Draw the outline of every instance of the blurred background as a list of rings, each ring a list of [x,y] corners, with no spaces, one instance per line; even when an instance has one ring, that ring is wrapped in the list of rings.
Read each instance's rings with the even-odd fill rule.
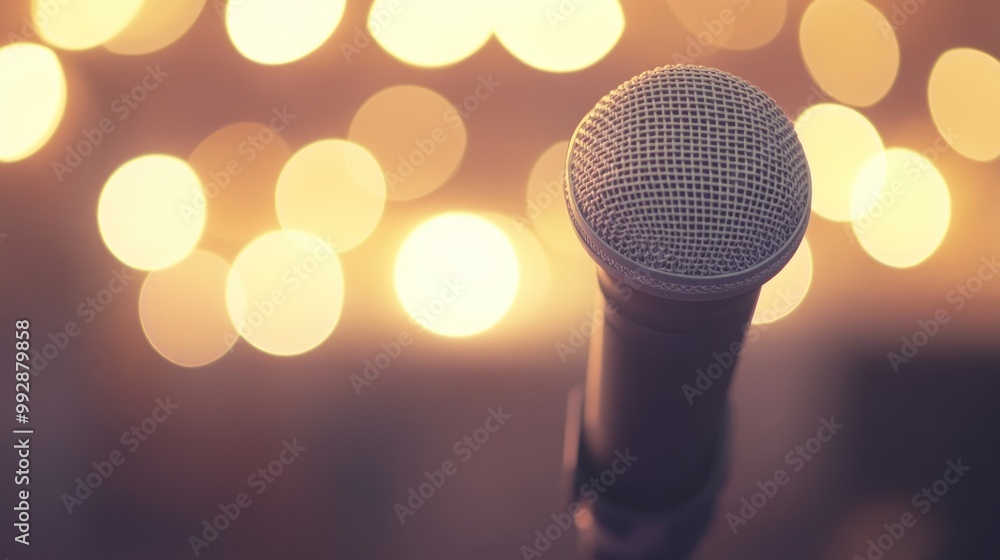
[[[673,63],[708,65],[736,74],[770,94],[795,122],[814,176],[813,214],[806,241],[787,269],[764,288],[733,388],[733,467],[698,558],[996,558],[1000,459],[1000,318],[1000,189],[1000,2],[993,0],[376,0],[11,0],[0,5],[0,304],[3,324],[31,320],[32,546],[10,545],[10,558],[323,558],[386,559],[578,557],[572,531],[551,531],[553,516],[567,510],[560,482],[567,392],[583,380],[587,340],[603,319],[594,313],[596,269],[575,238],[562,202],[561,181],[568,141],[577,123],[609,90],[642,71]],[[845,427],[817,449],[817,430],[832,417]],[[773,497],[758,493],[780,468],[790,479]],[[887,529],[909,512],[916,521],[902,536]],[[697,372],[677,372],[678,386],[697,386]],[[946,473],[956,462],[971,469],[960,478]],[[5,473],[16,470],[14,453],[3,454]],[[14,381],[2,385],[12,408]]]

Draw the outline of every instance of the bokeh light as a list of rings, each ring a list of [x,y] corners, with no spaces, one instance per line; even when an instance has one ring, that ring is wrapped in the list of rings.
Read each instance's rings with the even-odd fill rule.
[[[717,47],[735,50],[749,50],[763,46],[775,38],[780,31],[786,19],[787,11],[787,0],[701,0],[694,2],[687,0],[667,0],[668,5],[690,34],[681,53],[692,59],[696,58],[706,51]]]
[[[561,253],[574,256],[587,256],[576,235],[565,205],[563,191],[563,182],[569,145],[569,141],[560,141],[547,148],[534,164],[528,180],[524,213],[513,218],[520,227],[532,227],[546,246]]]
[[[226,285],[226,301],[229,317],[240,336],[262,351],[279,356],[298,355],[314,349],[329,337],[339,321],[344,301],[344,278],[339,258],[333,249],[320,238],[307,233],[291,230],[281,230],[268,233],[254,240],[238,255],[231,268]]]
[[[346,7],[346,0],[228,0],[225,12],[226,27],[232,43],[243,56],[258,63],[272,65],[285,64],[306,57],[328,40],[340,22]]]
[[[876,160],[863,168],[854,185],[851,198],[852,228],[861,245],[870,256],[887,265],[899,268],[912,267],[924,261],[934,253],[942,242],[949,228],[951,217],[951,200],[947,182],[931,161],[911,150],[900,148],[891,148],[884,153],[885,174],[881,162]]]
[[[820,87],[841,102],[860,107],[870,106],[881,100],[891,88],[898,74],[900,57],[899,45],[893,27],[878,9],[863,0],[815,0],[807,9],[800,24],[799,37],[802,55],[810,74]]]
[[[229,351],[238,338],[227,313],[225,301],[225,289],[230,264],[216,254],[199,249],[173,267],[149,273],[143,283],[139,299],[139,312],[143,330],[150,344],[167,360],[184,367],[199,367],[217,360]]]
[[[510,242],[518,258],[520,279],[517,294],[508,316],[512,317],[517,316],[529,321],[534,320],[540,308],[551,303],[550,294],[552,282],[552,268],[544,247],[531,229],[520,225],[502,214],[489,212],[479,215],[489,220],[501,230]]]
[[[464,156],[467,143],[467,131],[461,114],[449,101],[433,91],[417,86],[403,85],[388,88],[376,93],[361,106],[351,123],[348,136],[350,140],[363,146],[373,154],[385,173],[387,196],[390,200],[412,200],[426,195],[443,185],[457,170]]]
[[[122,32],[104,42],[103,46],[111,52],[127,55],[139,55],[154,52],[170,45],[182,36],[189,29],[199,16],[207,0],[172,0],[168,1],[146,0],[138,13]]]
[[[0,107],[0,162],[9,162],[23,159],[33,154],[48,141],[57,128],[65,111],[67,95],[66,78],[58,58],[53,51],[41,45],[29,43],[13,43],[0,48]]]
[[[337,251],[342,252],[355,247],[370,235],[381,217],[385,204],[385,180],[378,162],[366,149],[350,141],[331,139],[314,142],[295,153],[281,172],[275,193],[275,205],[279,221],[284,228],[305,231],[321,237]]]
[[[160,154],[150,154],[133,159],[119,167],[106,182],[98,202],[98,221],[101,235],[108,249],[123,263],[133,268],[144,270],[156,270],[166,268],[180,262],[194,250],[202,235],[205,224],[205,211],[190,207],[191,201],[204,196],[199,178],[187,163],[173,156]]]
[[[762,287],[752,320],[753,324],[767,324],[775,322],[787,316],[803,302],[809,290],[813,274],[813,259],[811,249],[807,240],[804,238],[798,249],[783,269]]]
[[[123,31],[141,11],[146,0],[72,0],[68,1],[32,0],[31,9],[33,23],[42,39],[54,46],[69,50],[81,50],[95,47],[114,37]]]
[[[551,72],[570,72],[579,70],[595,64],[611,51],[618,42],[625,28],[624,14],[618,0],[588,0],[584,2],[572,2],[564,0],[507,0],[496,4],[496,25],[495,32],[498,39],[515,57],[534,68]]]
[[[465,213],[448,213],[435,216],[418,226],[408,237],[399,251],[395,265],[395,288],[401,304],[416,323],[437,334],[454,337],[468,336],[483,332],[495,324],[508,312],[518,291],[520,275],[518,258],[507,236],[495,225],[485,218]]]
[[[456,63],[470,56],[482,47],[491,36],[493,29],[491,0],[375,0],[369,13],[367,28],[372,37],[392,56],[405,63],[422,67],[439,67]]]
[[[929,82],[928,94],[931,114],[941,136],[960,154],[977,161],[990,161],[1000,156],[1000,76],[1000,61],[989,54],[975,49],[962,48],[948,51],[941,55],[934,65]]]
[[[194,149],[188,160],[200,178],[204,187],[204,197],[189,202],[192,208],[203,208],[207,213],[207,222],[202,246],[231,259],[251,240],[269,231],[279,228],[274,201],[275,186],[282,169],[292,153],[278,130],[286,124],[276,115],[267,124],[255,122],[240,122],[227,125],[208,136]]]
[[[795,128],[806,154],[812,177],[812,210],[828,219],[838,221],[851,221],[851,193],[855,180],[863,167],[871,162],[872,168],[870,172],[878,174],[881,165],[881,173],[884,178],[884,147],[881,137],[873,124],[860,113],[846,106],[835,104],[820,104],[809,108],[796,120]]]

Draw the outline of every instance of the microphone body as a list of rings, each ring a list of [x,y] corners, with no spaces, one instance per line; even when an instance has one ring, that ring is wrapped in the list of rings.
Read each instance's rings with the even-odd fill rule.
[[[565,191],[569,217],[583,246],[598,264],[599,302],[605,320],[592,338],[582,405],[568,419],[566,458],[573,468],[574,500],[583,509],[576,521],[587,555],[602,560],[676,560],[688,558],[706,530],[727,469],[728,389],[762,285],[788,263],[805,234],[811,201],[811,180],[805,155],[790,121],[770,97],[747,82],[719,70],[694,66],[669,66],[642,73],[605,96],[582,121],[569,142]],[[706,390],[692,387],[700,376],[713,381]]]
[[[604,308],[604,322],[591,339],[573,487],[604,490],[595,501],[576,496],[593,519],[580,534],[593,557],[610,559],[685,558],[693,551],[710,521],[716,494],[724,480],[727,467],[728,388],[759,293],[759,289],[717,301],[693,302],[666,300],[625,286],[600,269],[598,305]],[[684,392],[684,384],[693,387],[698,374],[709,375],[713,385],[697,394]],[[615,472],[612,484],[603,485],[601,474]]]
[[[586,379],[586,398],[583,411],[583,442],[588,464],[602,471],[610,467],[618,452],[629,451],[640,459],[603,496],[651,512],[665,504],[681,502],[703,485],[717,456],[717,443],[723,434],[728,388],[736,360],[760,290],[712,302],[688,302],[667,300],[633,290],[628,298],[617,294],[610,278],[603,271],[600,276],[601,296],[606,306],[604,325],[591,340],[592,349]],[[698,371],[704,372],[720,361],[724,362],[711,369],[718,374],[711,387],[694,400],[681,387],[693,384]]]

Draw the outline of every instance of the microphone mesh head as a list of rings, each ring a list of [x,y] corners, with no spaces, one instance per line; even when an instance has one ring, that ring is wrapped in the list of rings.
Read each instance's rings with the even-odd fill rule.
[[[692,66],[668,66],[640,74],[605,96],[581,122],[570,143],[566,181],[566,195],[572,221],[586,248],[613,274],[644,291],[671,298],[693,300],[719,299],[757,288],[777,273],[790,259],[804,235],[810,211],[811,183],[806,157],[790,121],[772,99],[756,87],[721,70]]]

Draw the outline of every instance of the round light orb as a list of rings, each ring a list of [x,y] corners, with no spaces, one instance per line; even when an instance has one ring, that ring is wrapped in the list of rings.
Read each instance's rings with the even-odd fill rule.
[[[957,152],[970,159],[982,162],[992,161],[1000,155],[1000,61],[989,54],[975,49],[961,48],[947,51],[936,61],[929,80],[928,95],[931,114],[939,133]]]
[[[197,19],[204,7],[206,0],[172,0],[168,1],[146,0],[135,17],[122,32],[104,42],[103,47],[114,53],[126,55],[137,55],[146,54],[160,50],[172,44],[185,34]]]
[[[400,250],[395,263],[395,287],[400,303],[418,327],[449,337],[464,337],[483,332],[497,323],[509,310],[518,291],[520,276],[518,258],[509,239],[500,228],[485,218],[467,213],[446,213],[434,217],[419,225],[407,238]]]
[[[612,50],[621,37],[625,27],[623,10],[618,0],[591,0],[574,2],[565,0],[506,0],[497,4],[496,36],[508,51],[524,63],[537,69],[549,72],[574,72],[588,67],[598,62]]]
[[[295,153],[287,163],[279,176],[275,193],[275,205],[279,221],[284,228],[306,231],[322,238],[339,253],[357,246],[371,234],[381,218],[386,198],[385,180],[378,162],[366,149],[350,141],[331,139],[314,142]]]
[[[143,283],[139,299],[139,314],[145,336],[156,351],[169,361],[184,367],[200,367],[216,361],[229,351],[237,339],[226,309],[225,288],[230,266],[225,260],[213,253],[199,249],[173,267],[149,273]]]
[[[773,278],[763,285],[753,317],[752,324],[766,324],[773,323],[791,314],[804,300],[809,290],[813,274],[813,259],[811,249],[807,240],[804,238],[798,249],[783,269]]]
[[[67,96],[66,78],[58,58],[53,51],[44,46],[31,43],[13,43],[0,48],[0,106],[0,162],[12,162],[26,158],[33,154],[49,140],[57,128],[65,111]]]
[[[842,105],[826,103],[813,106],[802,113],[795,123],[796,131],[807,157],[812,177],[812,210],[830,220],[848,222],[851,218],[850,205],[851,191],[856,179],[862,168],[870,163],[875,166],[881,161],[884,177],[884,147],[881,137],[873,124],[859,112]],[[869,172],[877,173],[880,167],[872,167]]]
[[[493,29],[491,0],[375,0],[369,13],[367,27],[370,34],[383,49],[400,61],[417,67],[440,67],[454,64],[470,56],[481,48],[491,36]]]
[[[202,140],[187,159],[203,182],[204,197],[189,202],[191,208],[203,208],[207,213],[207,222],[202,247],[210,249],[231,260],[248,242],[269,231],[280,229],[275,210],[275,186],[282,169],[292,154],[280,131],[287,125],[277,115],[264,122],[239,122],[226,125]]]
[[[82,50],[96,47],[120,34],[138,15],[146,2],[154,2],[158,0],[32,0],[31,5],[32,23],[42,39],[53,46],[68,50]]]
[[[226,283],[226,301],[229,317],[237,333],[255,347],[269,354],[282,356],[299,355],[316,348],[330,336],[339,321],[344,302],[344,278],[339,256],[325,241],[309,233],[291,230],[280,230],[267,233],[249,243],[233,263]]]
[[[201,183],[194,171],[185,161],[170,155],[150,154],[133,159],[119,167],[106,182],[98,201],[98,222],[101,235],[108,249],[124,264],[140,270],[157,270],[169,267],[183,260],[194,250],[202,236],[206,221],[205,211],[189,207],[191,200],[204,196]]]
[[[893,147],[885,152],[883,175],[883,163],[877,159],[862,169],[854,185],[851,198],[852,228],[861,245],[869,255],[886,265],[898,268],[912,267],[929,258],[943,242],[951,221],[951,200],[947,183],[934,164],[923,156],[911,150]]]
[[[583,257],[587,255],[575,233],[567,211],[563,193],[563,185],[569,141],[560,141],[548,147],[537,159],[529,175],[526,193],[525,208],[523,214],[513,216],[514,222],[520,227],[531,227],[539,236],[544,244],[551,249],[566,255]]]
[[[249,60],[267,65],[278,65],[293,62],[310,54],[327,41],[340,22],[346,8],[346,0],[228,0],[225,9],[225,22],[230,39],[238,51]]]
[[[412,200],[428,195],[449,180],[457,170],[464,156],[467,143],[467,133],[462,113],[446,99],[432,90],[412,85],[401,85],[381,90],[368,99],[357,112],[351,123],[348,138],[369,150],[384,170],[388,199],[400,201]]]
[[[868,107],[878,102],[888,93],[895,81],[899,70],[900,52],[894,28],[879,10],[864,0],[815,0],[807,8],[800,24],[799,37],[801,52],[809,73],[820,87],[841,102],[858,107]]]

